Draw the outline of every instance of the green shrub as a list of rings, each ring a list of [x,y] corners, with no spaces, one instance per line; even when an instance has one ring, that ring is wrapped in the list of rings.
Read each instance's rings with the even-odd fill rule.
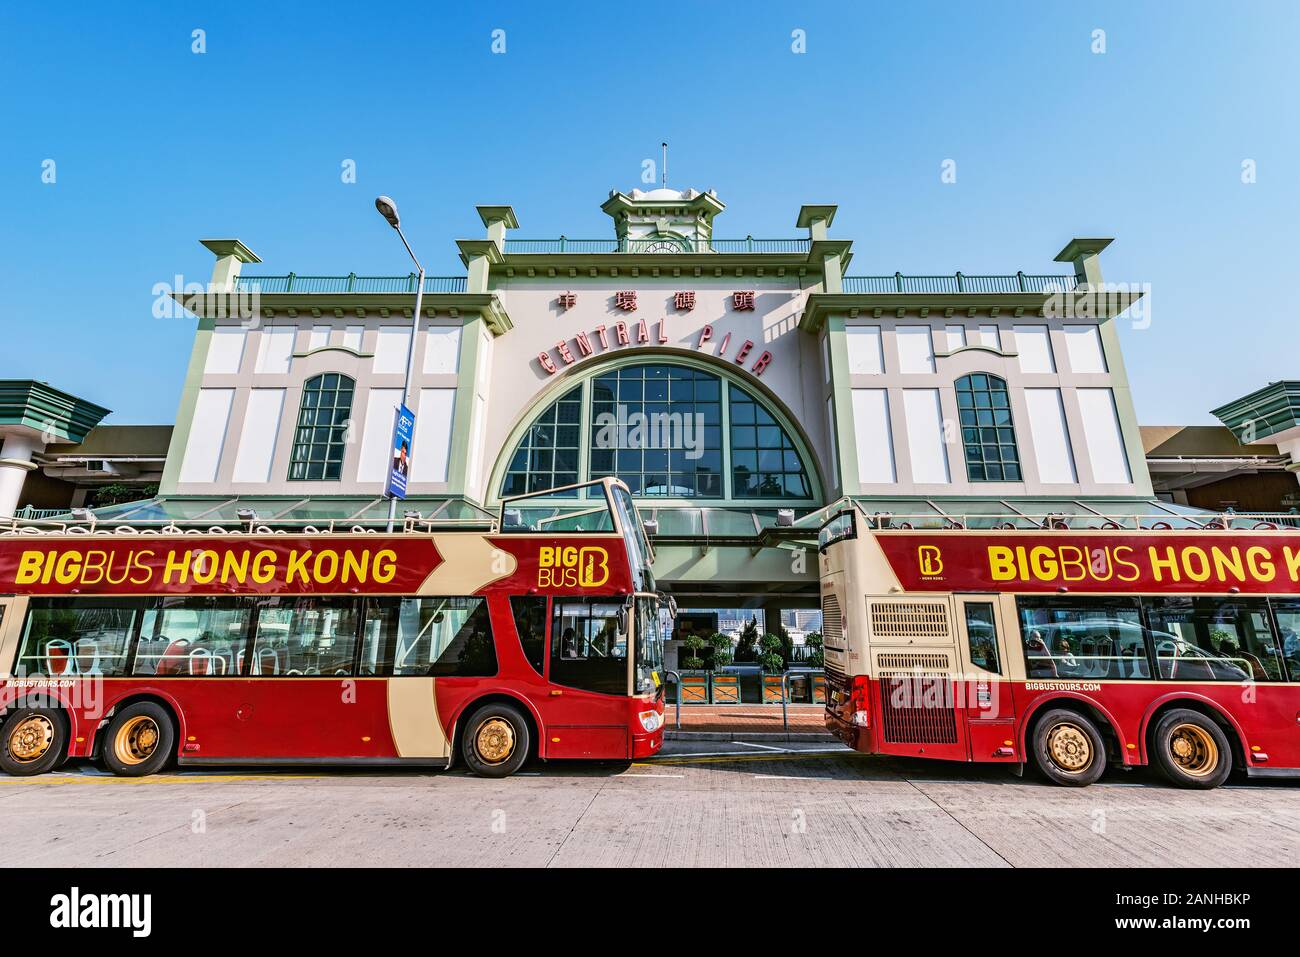
[[[721,633],[716,632],[707,640],[712,649],[712,670],[720,670],[732,662],[733,654],[731,638]]]

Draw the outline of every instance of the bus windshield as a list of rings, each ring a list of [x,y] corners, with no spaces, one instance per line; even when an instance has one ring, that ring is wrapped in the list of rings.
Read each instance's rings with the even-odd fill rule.
[[[634,599],[637,618],[637,627],[635,657],[634,694],[645,694],[654,693],[662,687],[663,649],[663,638],[660,620],[660,600],[654,596],[639,595]]]
[[[654,591],[655,585],[650,568],[653,556],[645,530],[631,496],[626,489],[618,485],[610,485],[609,490],[614,508],[618,515],[628,550],[635,587],[639,590]]]

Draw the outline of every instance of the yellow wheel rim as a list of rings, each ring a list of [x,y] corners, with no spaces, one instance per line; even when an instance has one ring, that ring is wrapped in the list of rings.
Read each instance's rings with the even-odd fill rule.
[[[481,760],[490,765],[501,764],[512,755],[515,748],[515,736],[514,729],[508,721],[500,718],[492,718],[480,725],[475,736],[475,750]]]
[[[1219,761],[1219,749],[1213,738],[1204,728],[1192,723],[1183,723],[1174,727],[1168,741],[1169,754],[1174,762],[1181,771],[1193,777],[1203,777],[1209,775],[1217,768]]]
[[[141,715],[133,718],[124,723],[115,736],[112,745],[116,758],[125,765],[139,765],[153,755],[159,743],[160,730],[156,721],[150,717]]]
[[[1081,726],[1072,723],[1064,722],[1054,726],[1047,735],[1047,749],[1052,762],[1063,772],[1069,774],[1078,774],[1087,769],[1093,761],[1093,748],[1091,740]]]
[[[17,763],[28,764],[37,761],[47,753],[52,745],[55,731],[52,720],[44,715],[31,715],[18,723],[10,733],[7,744],[10,755]]]

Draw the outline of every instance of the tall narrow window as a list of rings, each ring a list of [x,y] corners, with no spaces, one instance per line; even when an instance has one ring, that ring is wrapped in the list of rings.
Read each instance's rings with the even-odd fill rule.
[[[354,393],[354,381],[349,377],[336,373],[325,373],[307,380],[304,384],[288,477],[291,481],[340,480]]]
[[[973,482],[995,481],[1022,481],[1022,476],[1010,407],[1008,390],[1004,380],[991,374],[975,373],[958,379],[955,384],[956,394],[968,479]]]

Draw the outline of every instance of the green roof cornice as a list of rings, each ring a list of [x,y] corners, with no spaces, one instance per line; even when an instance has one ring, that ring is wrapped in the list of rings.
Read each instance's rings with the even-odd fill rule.
[[[600,208],[611,217],[616,217],[620,212],[646,214],[654,210],[681,209],[688,210],[698,215],[703,214],[708,221],[725,209],[725,204],[710,192],[698,192],[690,198],[680,197],[651,197],[649,193],[636,197],[615,190]]]
[[[839,314],[852,318],[865,314],[877,319],[888,312],[901,317],[909,313],[920,313],[923,317],[935,312],[946,318],[960,314],[966,317],[985,315],[995,318],[1005,312],[1015,319],[1024,315],[1041,316],[1048,304],[1063,295],[1075,298],[1085,293],[998,292],[988,293],[936,293],[887,292],[883,293],[814,293],[809,296],[798,327],[810,333],[818,333],[830,315]],[[1142,292],[1112,292],[1095,304],[1098,311],[1091,318],[1099,321],[1114,318],[1142,297]]]
[[[566,276],[577,277],[662,275],[679,276],[756,276],[769,277],[822,275],[825,257],[839,255],[842,269],[851,261],[851,240],[820,240],[809,245],[807,249],[785,252],[687,252],[679,253],[627,252],[571,253],[507,253],[498,260],[490,260],[493,276],[504,272],[508,276]]]
[[[817,205],[802,205],[795,225],[800,228],[810,228],[814,222],[822,221],[827,228],[831,226],[838,208],[836,205]]]
[[[200,241],[201,245],[218,257],[234,256],[241,263],[261,263],[261,259],[238,239],[209,239]]]
[[[470,260],[480,257],[485,257],[490,264],[499,264],[505,259],[499,245],[491,240],[483,239],[481,240],[457,240],[461,261],[468,266]]]
[[[507,229],[518,229],[519,224],[512,206],[506,205],[478,205],[476,209],[484,226],[490,226],[497,221],[503,223]]]
[[[414,306],[414,291],[390,293],[345,292],[341,293],[260,293],[255,301],[262,318],[273,318],[277,313],[293,317],[303,314],[318,317],[329,314],[339,319],[352,314],[361,319],[372,314],[410,316]],[[496,294],[463,292],[445,293],[425,292],[421,306],[428,318],[440,314],[458,318],[463,315],[482,315],[491,331],[498,336],[513,328],[513,323]],[[192,298],[180,293],[172,293],[172,298],[189,311],[203,318],[241,318],[239,309],[248,307],[250,293],[246,290],[235,294],[203,294]]]
[[[1098,255],[1113,242],[1112,238],[1073,238],[1054,258],[1055,262],[1073,262],[1084,256]]]
[[[1300,425],[1300,380],[1281,380],[1210,411],[1244,444],[1262,440]]]
[[[0,426],[25,428],[42,434],[46,442],[80,442],[108,414],[110,410],[43,383],[32,380],[0,380]]]

